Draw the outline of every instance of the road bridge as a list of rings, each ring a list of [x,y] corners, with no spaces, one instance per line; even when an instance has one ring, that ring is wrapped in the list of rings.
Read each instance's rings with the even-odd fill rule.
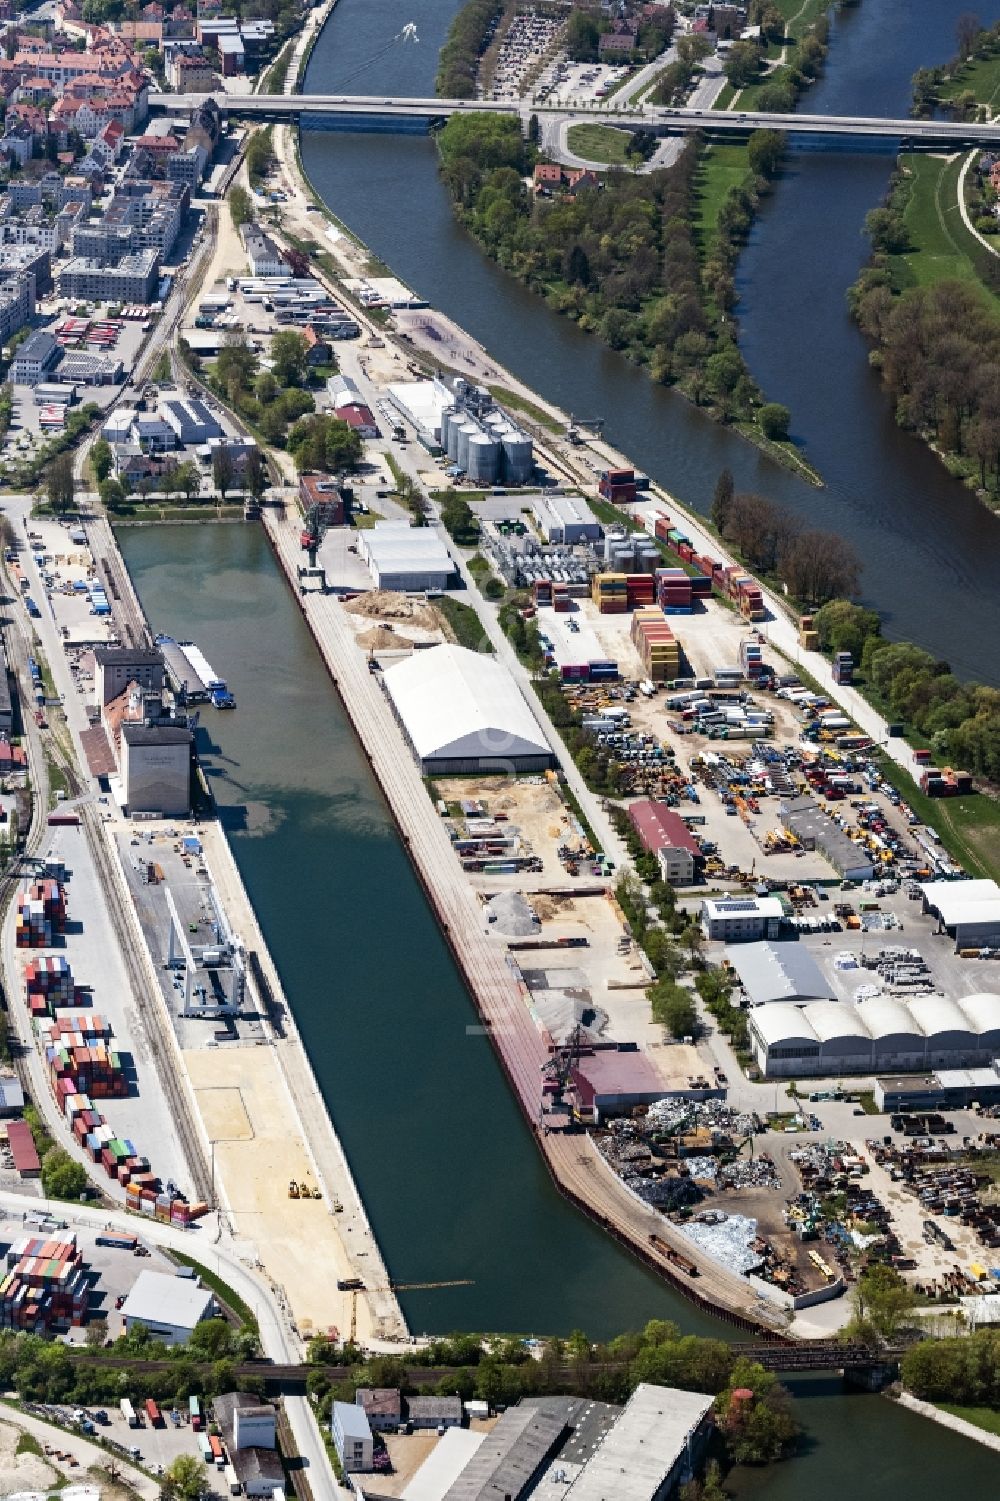
[[[739,137],[763,128],[828,139],[842,138],[900,143],[912,148],[957,150],[975,146],[1000,146],[1000,123],[976,123],[889,117],[817,115],[802,113],[740,112],[619,104],[614,99],[586,108],[561,105],[517,102],[327,94],[284,96],[224,94],[163,94],[151,94],[148,105],[153,112],[176,114],[192,113],[211,99],[223,115],[253,121],[284,121],[332,118],[354,121],[358,129],[376,125],[383,131],[395,122],[400,130],[441,122],[457,114],[482,112],[526,119],[533,113],[540,121],[597,122],[631,128],[641,127],[662,134],[703,132],[714,135]]]

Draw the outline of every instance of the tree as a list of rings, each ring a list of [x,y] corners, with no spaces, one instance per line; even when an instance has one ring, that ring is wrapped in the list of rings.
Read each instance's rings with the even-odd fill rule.
[[[203,1490],[204,1465],[192,1455],[180,1454],[167,1467],[164,1478],[168,1482],[173,1494],[185,1501],[197,1501]]]
[[[873,1263],[861,1273],[853,1290],[854,1317],[846,1332],[854,1337],[888,1341],[899,1332],[914,1304],[914,1293],[894,1268],[881,1263]]]
[[[748,142],[748,158],[751,169],[755,174],[768,178],[772,177],[779,167],[784,151],[784,135],[776,130],[756,130],[751,135]]]
[[[227,493],[233,486],[235,475],[235,466],[232,453],[228,443],[222,442],[213,450],[212,463],[213,482],[223,502]]]
[[[64,514],[72,508],[75,494],[75,479],[72,453],[67,452],[57,456],[49,465],[46,477],[46,492],[49,505],[56,514]]]
[[[698,1021],[697,1011],[691,992],[671,980],[659,980],[650,992],[653,1019],[659,1024],[665,1026],[676,1040],[694,1035]]]
[[[247,490],[253,499],[259,503],[264,496],[267,486],[267,472],[260,450],[256,447],[248,453],[245,468],[245,481]]]
[[[777,441],[786,441],[788,437],[788,432],[791,416],[789,409],[781,404],[771,402],[761,407],[759,414],[759,422],[762,431],[767,438]]]
[[[197,465],[194,461],[188,460],[178,466],[175,477],[175,481],[179,490],[184,494],[186,500],[190,503],[192,497],[199,494],[201,482],[201,476]]]
[[[741,1358],[734,1363],[727,1387],[716,1400],[717,1421],[732,1459],[741,1464],[761,1464],[773,1462],[792,1451],[798,1436],[798,1426],[790,1407],[789,1394],[773,1374],[757,1363]],[[752,1394],[749,1399],[743,1394],[748,1391]]]
[[[47,1197],[77,1201],[87,1188],[87,1176],[85,1168],[60,1147],[54,1145],[42,1158],[41,1173],[43,1191]]]
[[[811,529],[799,532],[787,540],[780,553],[778,571],[790,594],[806,603],[817,605],[852,594],[857,590],[862,567],[861,557],[853,545],[837,533]]]
[[[107,478],[111,471],[113,460],[112,449],[105,439],[101,438],[93,446],[91,453],[91,463],[98,483]]]
[[[299,386],[305,381],[307,370],[307,355],[308,347],[302,334],[294,330],[288,329],[276,332],[273,337],[270,351],[274,376],[279,386]]]
[[[729,468],[724,468],[717,479],[710,510],[710,518],[720,533],[724,532],[734,497],[735,487],[733,476]]]
[[[540,123],[537,114],[532,113],[529,119],[527,137],[530,144],[537,147],[540,141],[541,134],[540,129]]]
[[[959,56],[962,62],[967,62],[976,49],[982,29],[979,17],[972,12],[963,12],[958,18],[956,24],[956,38]]]
[[[860,665],[866,640],[871,636],[880,636],[880,619],[877,612],[852,603],[844,599],[831,599],[818,610],[815,617],[815,626],[818,633],[821,649],[832,654],[842,651],[850,651],[856,665]]]
[[[253,206],[249,195],[243,187],[233,186],[229,191],[228,197],[230,213],[233,225],[238,229],[244,224],[253,221]]]
[[[574,9],[571,13],[564,33],[564,44],[571,59],[580,62],[596,61],[601,28],[595,18],[586,11]]]

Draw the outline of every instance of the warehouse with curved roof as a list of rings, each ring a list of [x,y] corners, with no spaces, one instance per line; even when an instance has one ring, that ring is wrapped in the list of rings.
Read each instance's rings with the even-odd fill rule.
[[[555,764],[547,738],[509,672],[495,658],[448,643],[417,652],[383,672],[384,688],[424,775],[459,774],[469,772],[541,771]]]
[[[848,1073],[878,1073],[980,1068],[1000,1057],[1000,995],[984,993],[954,999],[933,995],[901,1000],[882,995],[851,1003],[817,1001],[803,1006],[774,1002],[750,1008],[747,1013],[751,1049],[763,1073],[771,1077],[806,1075],[821,1076]]]

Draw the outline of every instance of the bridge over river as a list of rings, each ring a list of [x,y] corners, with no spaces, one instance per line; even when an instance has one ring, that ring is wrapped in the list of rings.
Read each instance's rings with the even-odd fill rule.
[[[890,142],[909,149],[951,149],[1000,146],[1000,124],[862,116],[811,115],[803,113],[733,112],[616,104],[613,99],[590,108],[517,102],[324,94],[297,95],[183,94],[152,94],[148,100],[151,112],[174,114],[192,113],[212,99],[224,116],[252,121],[350,121],[357,131],[368,128],[409,130],[443,121],[456,114],[481,112],[517,116],[524,124],[533,113],[544,123],[600,123],[633,129],[641,127],[662,135],[696,133],[742,137],[753,131],[766,128],[833,141],[847,139]]]

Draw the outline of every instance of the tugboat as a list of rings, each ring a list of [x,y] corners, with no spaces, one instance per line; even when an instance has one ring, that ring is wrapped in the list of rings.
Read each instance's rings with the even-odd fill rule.
[[[211,700],[213,707],[219,710],[232,710],[236,708],[236,701],[234,697],[228,690],[225,685],[221,683],[212,690]]]

